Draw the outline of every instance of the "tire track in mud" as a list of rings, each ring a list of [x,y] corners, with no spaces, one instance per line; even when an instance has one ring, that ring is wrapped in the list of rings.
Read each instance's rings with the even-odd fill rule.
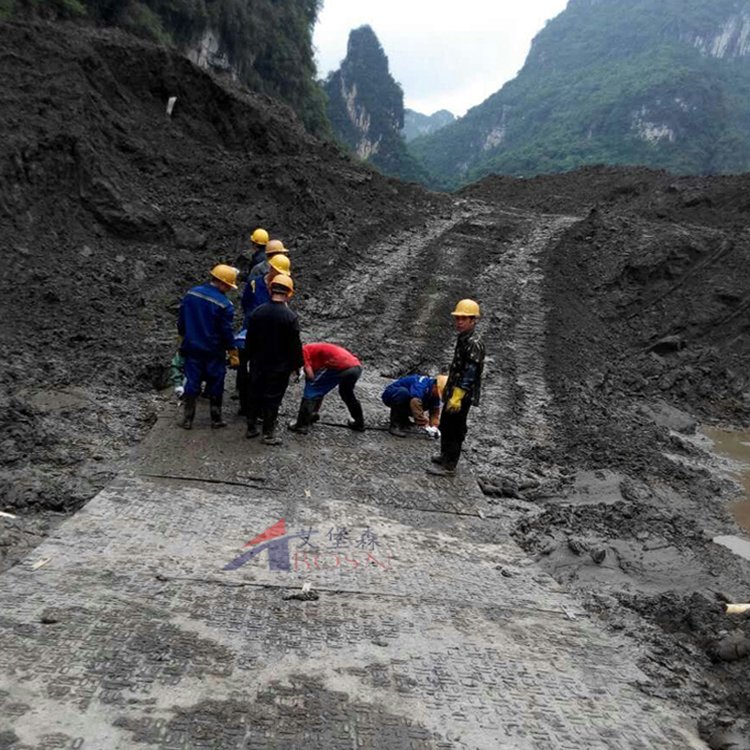
[[[450,214],[426,219],[424,229],[408,229],[374,245],[368,255],[359,259],[357,267],[341,278],[339,294],[320,301],[307,301],[304,312],[311,321],[310,330],[320,330],[330,340],[352,345],[358,353],[382,364],[395,373],[445,366],[451,357],[439,359],[445,337],[445,315],[456,293],[467,295],[471,282],[464,280],[466,257],[470,252],[471,235],[462,235],[457,228],[490,211],[489,206],[459,199]]]
[[[503,248],[490,248],[491,253],[478,277],[477,297],[482,300],[485,317],[481,329],[488,357],[486,366],[481,406],[472,414],[473,424],[470,433],[470,454],[481,478],[494,484],[498,476],[518,482],[537,475],[537,467],[522,456],[531,448],[548,446],[553,438],[548,411],[552,401],[545,373],[548,308],[544,296],[543,256],[558,243],[561,235],[579,219],[568,216],[542,216],[513,210],[496,212],[484,217],[484,221],[492,224],[516,222],[517,232],[511,242]]]

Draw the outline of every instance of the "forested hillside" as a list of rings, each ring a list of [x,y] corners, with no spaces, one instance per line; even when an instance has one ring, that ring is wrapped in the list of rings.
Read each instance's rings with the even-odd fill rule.
[[[426,115],[407,108],[404,112],[404,126],[402,130],[402,136],[408,142],[420,136],[431,134],[451,123],[455,121],[456,117],[452,113],[445,109],[434,112],[432,115]]]
[[[750,170],[750,133],[747,127],[750,109],[750,3],[745,0],[570,0],[568,7],[536,36],[525,64],[517,77],[454,124],[431,136],[416,140],[409,148],[431,171],[434,184],[450,187],[467,183],[492,172],[524,176],[568,170],[589,163],[636,164],[665,168],[677,173],[729,173]]]
[[[203,67],[222,70],[256,91],[280,98],[294,108],[311,132],[321,134],[328,132],[323,92],[315,79],[316,73],[312,44],[312,32],[322,0],[0,0],[0,19],[37,17],[69,20],[110,27],[118,27],[150,40],[177,46]]]

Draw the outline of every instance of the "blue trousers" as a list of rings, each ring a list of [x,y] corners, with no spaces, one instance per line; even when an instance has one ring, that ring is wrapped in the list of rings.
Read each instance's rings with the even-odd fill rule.
[[[206,395],[213,398],[217,398],[223,395],[226,370],[225,355],[223,351],[220,356],[206,356],[184,355],[184,371],[186,379],[184,397],[197,397],[201,392],[201,383],[206,382]]]
[[[390,383],[385,389],[381,397],[384,404],[390,407],[405,403],[409,403],[412,397],[408,388],[398,386],[394,383]]]

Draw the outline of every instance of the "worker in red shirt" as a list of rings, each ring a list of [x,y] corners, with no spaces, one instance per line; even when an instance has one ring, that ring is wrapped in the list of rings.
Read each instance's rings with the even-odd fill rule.
[[[328,343],[311,343],[303,346],[304,369],[306,381],[297,420],[289,424],[289,429],[300,434],[307,434],[309,425],[318,420],[318,413],[324,397],[330,391],[337,387],[341,398],[348,408],[351,417],[348,421],[348,425],[351,429],[361,432],[365,430],[362,406],[353,391],[362,371],[361,364],[357,357],[343,347]]]

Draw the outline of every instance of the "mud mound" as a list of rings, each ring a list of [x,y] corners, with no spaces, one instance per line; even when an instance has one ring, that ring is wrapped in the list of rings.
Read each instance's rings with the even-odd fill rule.
[[[76,508],[110,476],[92,473],[86,481],[71,480],[78,457],[65,461],[67,445],[78,444],[81,461],[92,458],[96,441],[109,441],[116,452],[138,437],[148,423],[146,412],[155,389],[166,386],[167,366],[176,345],[175,319],[179,298],[217,262],[232,262],[246,246],[249,232],[260,224],[292,248],[299,309],[310,295],[324,300],[340,271],[354,268],[374,238],[416,223],[448,199],[382,177],[306,134],[290,109],[272,99],[222,83],[173,52],[116,32],[43,24],[0,23],[4,46],[0,65],[3,87],[0,127],[6,135],[0,143],[0,222],[3,226],[2,317],[0,340],[8,366],[0,377],[6,403],[1,478],[6,509]],[[30,403],[30,390],[47,389],[61,394],[71,387],[84,392],[83,407],[44,415]],[[45,480],[19,480],[34,465],[47,467]],[[168,97],[178,97],[172,118],[165,115]]]
[[[492,175],[459,191],[461,196],[508,204],[545,213],[583,214],[596,207],[646,219],[663,219],[668,221],[722,227],[729,225],[744,227],[750,216],[750,175],[711,177],[677,177],[666,172],[639,167],[621,167],[591,166],[566,173],[526,178],[516,178],[499,175]]]

